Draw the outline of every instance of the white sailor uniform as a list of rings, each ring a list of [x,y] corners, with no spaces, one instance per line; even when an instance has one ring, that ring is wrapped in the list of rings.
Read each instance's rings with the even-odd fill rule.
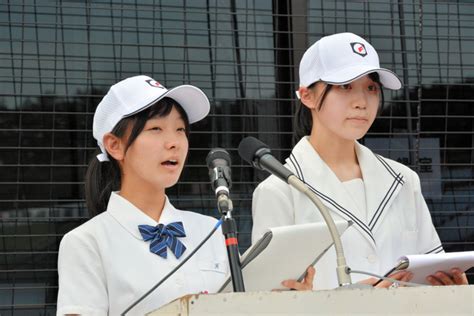
[[[341,236],[347,261],[350,268],[379,274],[383,274],[395,265],[400,256],[409,254],[436,253],[444,251],[435,229],[427,206],[422,195],[419,177],[414,171],[399,163],[375,154],[371,150],[356,142],[356,152],[362,173],[365,190],[365,199],[354,199],[354,190],[349,191],[320,157],[309,141],[309,137],[303,137],[295,147],[284,165],[310,186],[328,208],[335,220],[349,220],[355,223]],[[273,175],[259,184],[254,193],[252,209],[253,219],[252,242],[258,240],[269,227],[324,221],[319,212],[308,198]],[[335,251],[332,247],[320,260],[316,265],[315,289],[335,288],[337,284]],[[369,277],[362,275],[353,275],[351,280],[356,281]],[[366,210],[359,209],[361,205],[366,205]]]

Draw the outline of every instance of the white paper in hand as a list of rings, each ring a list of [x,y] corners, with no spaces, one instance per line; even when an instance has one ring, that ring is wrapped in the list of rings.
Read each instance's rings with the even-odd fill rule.
[[[309,266],[314,264],[333,244],[329,231],[325,223],[321,222],[271,228],[263,237],[254,244],[243,254],[241,259],[244,284],[246,291],[267,291],[277,289],[286,289],[280,284],[284,280],[291,279],[298,280],[306,271]],[[345,221],[336,221],[335,223],[340,235],[346,230],[350,223]],[[230,277],[221,288],[220,292],[228,292],[232,291],[232,285]],[[336,261],[333,266],[336,267]]]
[[[465,271],[474,266],[474,251],[470,251],[466,252],[441,253],[433,254],[409,255],[400,258],[400,260],[408,260],[408,266],[405,270],[412,272],[413,276],[411,282],[422,284],[430,284],[426,281],[426,277],[440,271],[450,274],[450,270],[453,268],[458,268]]]

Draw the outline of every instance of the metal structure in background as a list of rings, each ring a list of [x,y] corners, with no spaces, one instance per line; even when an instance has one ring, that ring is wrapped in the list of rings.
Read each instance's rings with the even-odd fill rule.
[[[243,248],[249,247],[251,224],[251,195],[255,185],[265,177],[240,161],[236,152],[237,145],[244,136],[255,136],[271,146],[275,154],[282,160],[288,155],[292,146],[292,118],[296,102],[294,94],[298,84],[298,64],[304,50],[321,36],[337,32],[350,31],[367,38],[379,51],[382,65],[395,71],[405,80],[405,88],[396,92],[386,91],[386,103],[381,115],[363,142],[377,152],[402,162],[419,172],[425,197],[446,251],[472,250],[474,246],[474,47],[474,3],[470,1],[412,1],[380,0],[372,1],[274,0],[250,1],[92,0],[6,1],[0,1],[0,311],[4,315],[54,315],[57,290],[56,260],[59,243],[64,234],[86,220],[88,216],[83,199],[83,176],[95,148],[91,132],[92,116],[97,104],[110,85],[125,77],[141,73],[150,75],[169,87],[190,82],[202,88],[210,98],[212,106],[210,117],[192,127],[188,164],[178,185],[167,192],[175,206],[218,217],[206,175],[205,156],[210,147],[225,147],[233,157],[234,184],[233,189],[234,215],[240,230],[239,243]]]

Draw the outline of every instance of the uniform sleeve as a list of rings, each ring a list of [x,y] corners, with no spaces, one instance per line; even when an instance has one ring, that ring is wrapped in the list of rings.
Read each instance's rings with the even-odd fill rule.
[[[271,180],[275,180],[272,175],[259,185],[253,193],[252,208],[253,227],[252,230],[252,243],[255,243],[258,239],[264,235],[268,228],[295,224],[294,215],[294,210],[290,188],[283,182],[279,183]]]
[[[97,249],[91,241],[78,234],[69,233],[64,236],[61,242],[59,250],[58,263],[59,285],[57,308],[57,315],[73,314],[90,315],[108,315],[108,298],[104,272],[100,256]]]
[[[417,223],[419,223],[418,238],[418,251],[420,254],[435,253],[444,252],[440,239],[434,226],[432,220],[431,214],[429,210],[425,200],[422,194],[420,180],[418,175],[413,171],[413,176],[415,200],[417,213],[418,218]]]

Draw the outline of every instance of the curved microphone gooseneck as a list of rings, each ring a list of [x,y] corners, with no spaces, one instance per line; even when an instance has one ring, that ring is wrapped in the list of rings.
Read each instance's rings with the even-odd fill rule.
[[[256,168],[261,170],[265,170],[276,176],[294,188],[306,195],[315,205],[320,212],[327,225],[335,246],[336,254],[337,266],[336,270],[339,284],[339,286],[347,286],[351,285],[351,278],[349,273],[350,269],[347,265],[344,254],[342,243],[336,226],[332,217],[327,209],[315,193],[310,190],[308,186],[290,171],[281,164],[272,154],[268,146],[259,140],[253,137],[246,137],[241,142],[238,149],[240,157]]]

